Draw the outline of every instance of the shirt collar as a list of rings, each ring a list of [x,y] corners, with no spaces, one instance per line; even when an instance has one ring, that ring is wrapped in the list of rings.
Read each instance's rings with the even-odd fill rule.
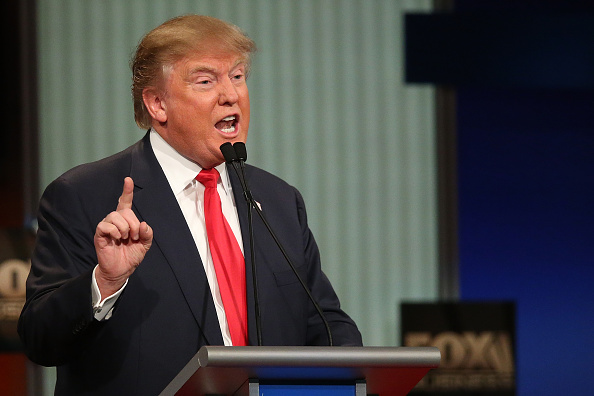
[[[164,172],[167,179],[173,191],[176,196],[187,188],[195,183],[195,178],[202,169],[198,164],[190,160],[179,153],[162,138],[155,130],[151,128],[150,135],[150,142],[155,155]],[[220,175],[219,183],[221,183],[225,192],[228,194],[232,191],[226,165],[223,161],[223,163],[215,167]]]

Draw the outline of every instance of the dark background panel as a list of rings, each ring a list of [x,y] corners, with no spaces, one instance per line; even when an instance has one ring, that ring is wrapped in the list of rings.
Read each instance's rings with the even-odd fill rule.
[[[420,83],[454,84],[458,86],[514,87],[535,88],[562,88],[583,89],[594,88],[594,13],[588,12],[543,10],[537,8],[529,10],[475,10],[450,13],[406,15],[406,31],[407,37],[405,49],[406,81]]]
[[[2,93],[0,100],[2,112],[2,133],[0,133],[0,227],[20,227],[23,223],[24,199],[22,161],[21,105],[20,72],[21,68],[20,51],[20,35],[18,21],[18,3],[14,1],[4,1],[0,7],[2,37],[11,39],[4,40],[3,51],[5,62],[3,62]]]
[[[15,259],[24,260],[21,265],[26,268],[26,261],[29,256],[34,224],[31,220],[34,209],[33,201],[37,199],[37,182],[38,178],[36,93],[35,32],[34,0],[3,0],[0,5],[0,23],[3,40],[3,64],[1,105],[2,119],[2,131],[0,135],[0,264],[3,264],[3,276],[12,272],[6,270],[8,263]],[[0,394],[13,395],[39,394],[36,380],[31,375],[35,370],[20,351],[21,347],[16,331],[16,319],[24,301],[24,295],[14,296],[15,289],[21,290],[21,285],[15,285],[17,277],[12,277],[13,284],[2,283],[0,294]],[[6,291],[10,291],[7,298]]]

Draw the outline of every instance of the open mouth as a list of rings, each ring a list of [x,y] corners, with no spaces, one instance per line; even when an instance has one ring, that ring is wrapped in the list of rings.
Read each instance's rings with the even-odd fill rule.
[[[228,116],[224,118],[215,124],[215,128],[224,133],[227,134],[235,132],[237,124],[238,118],[236,115],[231,115],[233,116]]]

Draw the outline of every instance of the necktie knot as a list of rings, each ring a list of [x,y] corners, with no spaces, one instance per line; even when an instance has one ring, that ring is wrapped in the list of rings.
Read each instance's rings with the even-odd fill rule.
[[[214,168],[209,169],[202,169],[196,177],[196,180],[203,184],[207,188],[216,188],[218,180],[220,176],[219,172]]]

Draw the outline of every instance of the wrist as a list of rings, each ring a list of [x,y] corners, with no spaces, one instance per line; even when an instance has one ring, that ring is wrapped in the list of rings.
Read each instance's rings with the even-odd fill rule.
[[[114,294],[118,291],[124,286],[126,282],[128,277],[126,276],[110,277],[105,275],[101,270],[100,266],[97,266],[95,273],[95,280],[102,300]]]

